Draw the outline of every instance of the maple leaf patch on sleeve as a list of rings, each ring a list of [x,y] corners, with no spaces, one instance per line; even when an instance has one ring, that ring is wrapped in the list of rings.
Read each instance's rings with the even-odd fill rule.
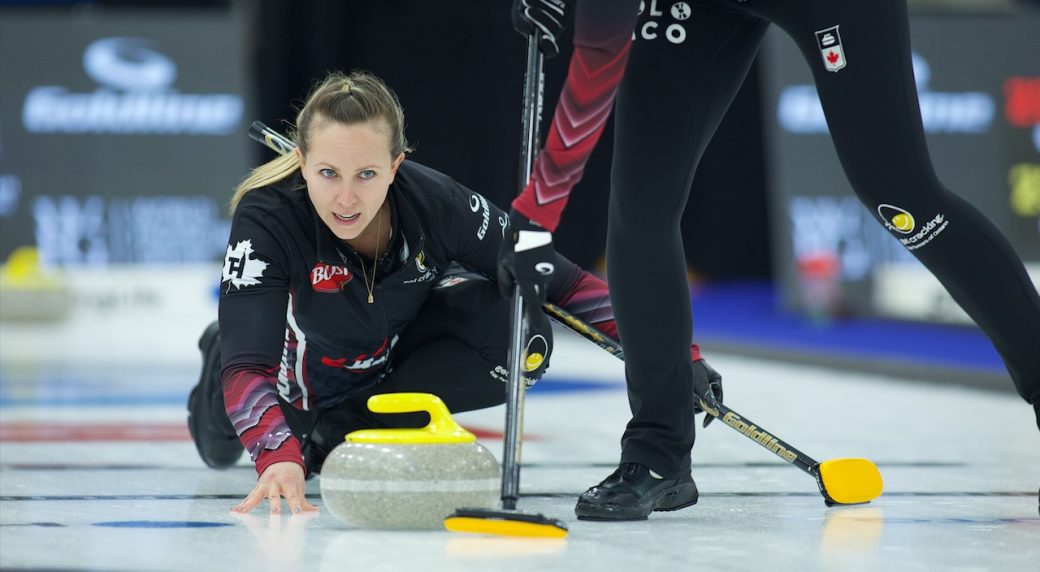
[[[233,285],[237,290],[247,286],[259,284],[264,271],[269,264],[252,256],[254,253],[250,239],[238,242],[233,248],[229,244],[222,271],[222,282],[229,282],[228,292]]]

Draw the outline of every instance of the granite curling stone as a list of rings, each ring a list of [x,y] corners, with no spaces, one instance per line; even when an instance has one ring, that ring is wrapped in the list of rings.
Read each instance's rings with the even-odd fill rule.
[[[457,424],[439,397],[425,393],[379,394],[368,399],[368,408],[377,413],[429,412],[431,422],[421,429],[372,429],[353,432],[326,457],[320,476],[320,489],[323,503],[335,517],[348,524],[364,528],[389,529],[443,529],[443,519],[460,507],[491,508],[497,504],[500,493],[500,467],[494,456],[484,447],[477,443],[474,435]]]

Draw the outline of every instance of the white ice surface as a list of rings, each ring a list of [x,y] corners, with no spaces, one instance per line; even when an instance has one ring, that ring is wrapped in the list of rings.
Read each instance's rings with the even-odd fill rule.
[[[0,568],[91,570],[247,570],[264,571],[427,570],[594,570],[601,572],[676,570],[1040,570],[1040,522],[1037,493],[1040,482],[1040,437],[1030,408],[1011,394],[911,383],[901,380],[715,354],[711,363],[724,374],[727,404],[817,460],[861,456],[877,462],[885,481],[885,494],[867,506],[826,508],[813,479],[719,422],[698,434],[693,471],[702,496],[697,506],[671,513],[654,513],[648,521],[620,523],[582,522],[573,517],[575,496],[607,475],[619,458],[619,438],[629,415],[620,363],[581,339],[559,339],[548,381],[606,381],[609,387],[595,391],[530,393],[526,402],[520,508],[565,520],[571,533],[561,541],[460,535],[443,531],[397,532],[362,530],[343,525],[326,511],[316,516],[270,516],[263,507],[242,518],[227,510],[249,491],[256,475],[245,460],[232,470],[216,471],[205,468],[187,439],[167,441],[0,443]],[[16,424],[181,423],[185,416],[183,401],[195,380],[197,365],[188,363],[159,377],[113,367],[108,373],[67,371],[62,382],[47,381],[53,374],[4,365],[0,423],[9,428]],[[457,415],[463,425],[501,431],[503,407]],[[110,527],[97,524],[136,521],[173,524],[187,521],[225,525],[209,527]],[[33,397],[69,392],[71,402],[34,404]],[[76,393],[117,397],[76,403]],[[311,480],[307,491],[318,505],[318,480]],[[501,457],[501,441],[483,442]]]

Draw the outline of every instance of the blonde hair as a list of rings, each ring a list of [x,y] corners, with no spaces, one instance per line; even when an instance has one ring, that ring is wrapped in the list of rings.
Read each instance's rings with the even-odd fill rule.
[[[331,72],[312,91],[297,115],[295,126],[287,135],[305,156],[309,148],[308,138],[316,121],[331,121],[343,124],[359,124],[375,119],[384,119],[389,128],[391,158],[411,151],[404,135],[404,115],[399,100],[384,82],[374,75],[364,72],[356,71],[347,75],[340,72]],[[287,153],[255,168],[238,186],[229,204],[232,214],[245,194],[251,190],[269,185],[285,179],[301,167],[296,153]]]

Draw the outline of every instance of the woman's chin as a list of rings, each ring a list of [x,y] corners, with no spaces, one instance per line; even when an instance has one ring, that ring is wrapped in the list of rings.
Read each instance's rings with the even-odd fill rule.
[[[361,224],[361,220],[349,221],[344,221],[335,217],[334,220],[327,221],[327,225],[336,237],[342,240],[352,240],[358,237],[363,232],[364,228]]]

